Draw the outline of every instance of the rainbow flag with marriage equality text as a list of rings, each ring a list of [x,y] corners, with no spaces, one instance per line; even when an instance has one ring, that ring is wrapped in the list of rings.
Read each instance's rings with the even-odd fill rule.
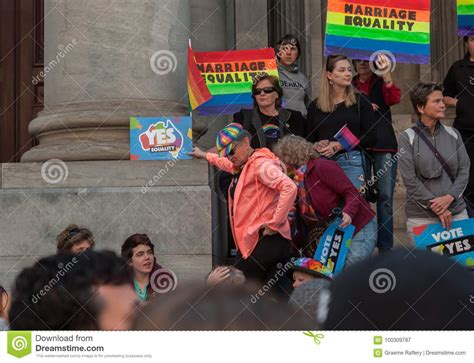
[[[474,0],[457,0],[457,8],[458,30],[458,36],[467,36],[474,35]]]
[[[196,106],[195,109],[199,114],[206,115],[222,115],[233,114],[243,108],[253,108],[253,100],[251,94],[251,90],[253,79],[257,74],[264,72],[278,77],[278,72],[274,49],[272,48],[265,48],[254,50],[222,51],[214,52],[194,52],[195,66],[199,71],[205,82],[207,89],[212,97],[207,101]],[[198,95],[194,95],[192,99],[205,99]],[[202,88],[195,88],[197,93]],[[190,102],[192,107],[193,109],[193,102]],[[193,59],[189,58],[192,63]]]
[[[342,54],[355,59],[373,60],[373,53],[380,51],[387,51],[393,54],[393,61],[404,63],[425,64],[430,62],[430,0],[329,0],[328,5],[325,48],[325,55]]]

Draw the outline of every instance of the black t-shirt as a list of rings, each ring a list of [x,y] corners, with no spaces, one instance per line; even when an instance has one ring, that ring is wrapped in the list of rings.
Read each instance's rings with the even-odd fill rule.
[[[322,140],[336,141],[334,135],[346,124],[353,134],[359,138],[360,142],[359,146],[365,149],[373,147],[375,143],[375,117],[371,103],[364,95],[358,95],[360,104],[360,117],[357,103],[347,108],[344,103],[337,104],[334,112],[324,112],[318,108],[314,100],[308,108],[308,122],[307,141],[314,142]]]
[[[460,130],[465,130],[474,131],[474,62],[470,60],[470,55],[468,54],[465,58],[454,63],[449,70],[443,84],[444,88],[444,96],[452,97],[459,99],[456,108],[456,117],[453,126]]]
[[[288,109],[291,115],[287,122],[283,127],[285,135],[292,134],[303,137],[306,137],[306,121],[300,112]],[[258,112],[263,129],[267,125],[273,125],[279,128],[279,123],[278,116],[269,116],[264,114],[258,110]],[[251,125],[247,131],[252,135],[251,145],[253,149],[261,148],[261,146],[257,135],[257,131],[253,125]],[[241,110],[233,115],[233,121],[244,125],[244,115]],[[266,137],[267,148],[271,148],[281,136],[280,134],[279,137]]]
[[[233,173],[231,183],[229,187],[229,192],[230,196],[232,199],[232,200],[236,199],[234,197],[236,188],[241,174],[241,172],[239,172],[234,174]]]

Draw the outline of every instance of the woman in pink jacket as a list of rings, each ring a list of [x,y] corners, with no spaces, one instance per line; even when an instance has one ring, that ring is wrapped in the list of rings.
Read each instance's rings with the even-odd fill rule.
[[[294,183],[285,174],[283,165],[275,155],[267,148],[253,149],[250,144],[251,136],[239,123],[231,123],[219,132],[217,140],[217,148],[219,155],[203,151],[198,148],[194,148],[190,155],[201,158],[205,158],[208,162],[225,171],[233,174],[233,179],[228,191],[229,201],[229,213],[232,232],[238,250],[236,267],[245,273],[246,279],[254,279],[265,282],[272,278],[278,279],[277,270],[277,264],[285,264],[290,258],[290,227],[288,219],[289,210],[296,197],[297,189]]]

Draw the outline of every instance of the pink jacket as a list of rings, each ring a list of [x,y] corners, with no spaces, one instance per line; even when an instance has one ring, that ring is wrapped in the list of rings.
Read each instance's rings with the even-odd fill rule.
[[[268,148],[262,148],[255,151],[244,166],[235,190],[235,201],[229,196],[229,212],[232,230],[236,245],[245,260],[249,257],[258,243],[260,230],[264,224],[281,234],[284,238],[291,239],[288,217],[289,210],[295,200],[297,193],[297,187],[293,182],[284,172],[280,161]],[[220,169],[232,173],[234,169],[231,161],[224,157],[220,157],[216,154],[207,153],[207,160]]]

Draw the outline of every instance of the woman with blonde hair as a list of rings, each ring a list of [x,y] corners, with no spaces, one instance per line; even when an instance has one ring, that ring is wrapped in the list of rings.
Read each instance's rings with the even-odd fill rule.
[[[337,162],[354,185],[361,193],[364,189],[365,172],[363,166],[363,150],[372,147],[375,142],[375,118],[372,106],[368,99],[354,90],[352,83],[352,66],[350,60],[341,54],[328,57],[321,81],[321,88],[319,97],[308,108],[308,133],[307,140],[315,143],[316,150],[323,156]],[[345,126],[355,137],[350,145],[344,144],[336,140],[336,135]]]
[[[314,150],[313,144],[297,136],[290,135],[285,137],[275,146],[275,153],[287,166],[303,173],[302,181],[307,201],[300,200],[305,197],[299,192],[297,204],[308,203],[312,208],[313,218],[302,218],[309,232],[310,239],[305,241],[306,246],[313,245],[310,254],[314,254],[314,246],[321,237],[311,233],[316,224],[327,223],[331,221],[334,208],[342,208],[342,221],[341,228],[353,224],[355,229],[346,264],[351,264],[370,256],[375,248],[376,236],[376,229],[375,214],[366,200],[362,197],[338,164],[334,161],[319,157],[319,153]],[[304,257],[314,257],[308,255]]]

